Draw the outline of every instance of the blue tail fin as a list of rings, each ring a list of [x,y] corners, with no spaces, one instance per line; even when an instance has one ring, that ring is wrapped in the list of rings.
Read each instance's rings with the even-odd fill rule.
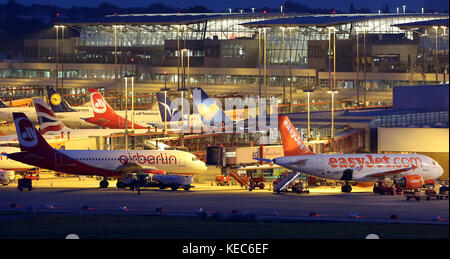
[[[194,100],[194,105],[201,117],[205,125],[218,125],[218,122],[222,122],[226,125],[229,123],[234,123],[234,121],[226,115],[220,106],[222,105],[217,105],[214,99],[210,98],[202,89],[197,87],[192,89],[193,93]]]
[[[168,96],[163,93],[158,93],[156,94],[162,121],[162,122],[167,121],[171,121],[172,116],[174,116],[178,111],[177,109],[173,109],[173,110],[170,108],[171,104],[171,102],[168,97]]]
[[[50,105],[53,112],[74,112],[75,110],[71,108],[69,104],[66,102],[61,94],[59,94],[53,86],[47,86],[47,91],[49,102]]]

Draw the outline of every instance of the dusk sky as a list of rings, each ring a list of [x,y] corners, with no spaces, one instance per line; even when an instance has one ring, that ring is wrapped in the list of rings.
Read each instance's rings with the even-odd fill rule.
[[[198,0],[129,0],[125,1],[121,0],[64,0],[16,0],[16,2],[27,5],[34,3],[55,5],[63,7],[80,6],[87,6],[94,7],[103,2],[106,2],[121,7],[144,7],[148,6],[152,3],[160,2],[175,7],[185,7],[197,5],[203,5],[215,11],[226,10],[230,8],[240,7],[244,8],[251,7],[261,7],[265,6],[272,7],[278,6],[285,2],[285,0],[228,0],[224,1]],[[298,2],[314,8],[326,8],[333,7],[345,11],[347,11],[351,2],[354,2],[355,8],[368,7],[374,12],[379,9],[385,4],[389,4],[391,11],[395,10],[395,7],[405,5],[409,8],[417,10],[424,6],[424,2],[430,2],[437,3],[445,8],[448,8],[448,0],[382,0],[380,1],[366,0],[303,0],[299,1],[293,0],[293,2]],[[0,3],[5,3],[9,0],[0,0]]]

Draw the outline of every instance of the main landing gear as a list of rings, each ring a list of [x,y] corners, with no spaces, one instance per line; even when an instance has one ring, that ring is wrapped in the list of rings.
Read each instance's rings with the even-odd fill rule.
[[[353,190],[352,189],[351,185],[347,182],[344,183],[346,184],[341,187],[341,191],[345,193],[349,193]]]
[[[99,186],[100,184],[100,188],[107,188],[109,185],[109,181],[108,183],[107,178],[104,178],[101,182],[100,180]]]

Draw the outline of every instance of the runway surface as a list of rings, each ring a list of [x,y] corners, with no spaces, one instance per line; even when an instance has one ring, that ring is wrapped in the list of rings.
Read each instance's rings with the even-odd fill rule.
[[[130,213],[154,213],[157,208],[162,208],[166,213],[195,214],[197,209],[202,208],[211,212],[218,212],[229,213],[234,210],[241,212],[258,213],[262,216],[268,216],[277,214],[281,217],[303,217],[308,216],[310,212],[314,212],[322,218],[349,218],[351,214],[361,219],[386,220],[393,214],[397,215],[399,221],[433,221],[433,217],[439,216],[441,221],[448,222],[449,216],[449,200],[414,201],[406,201],[405,196],[382,196],[367,192],[356,192],[348,194],[340,193],[339,188],[331,189],[327,188],[311,189],[312,193],[308,194],[282,193],[276,194],[266,190],[256,190],[252,192],[241,189],[237,186],[225,187],[219,187],[203,184],[188,192],[153,189],[142,189],[140,196],[134,191],[118,189],[111,187],[107,189],[74,187],[70,188],[41,187],[33,190],[20,192],[13,186],[0,188],[0,211],[7,210],[23,210],[28,206],[33,206],[38,210],[47,210],[50,204],[54,206],[53,211],[75,212],[80,213],[85,205],[91,208],[97,213],[111,214],[124,213],[120,208],[126,206]],[[13,202],[20,207],[16,209],[9,208]]]

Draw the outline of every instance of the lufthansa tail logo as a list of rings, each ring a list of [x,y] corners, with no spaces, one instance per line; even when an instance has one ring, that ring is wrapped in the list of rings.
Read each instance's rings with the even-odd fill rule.
[[[19,134],[18,136],[20,145],[27,147],[34,147],[37,145],[38,141],[34,126],[31,123],[28,119],[24,118],[18,118],[16,121],[16,126],[19,130],[18,129]]]
[[[51,104],[52,104],[56,106],[60,104],[62,100],[61,96],[59,95],[61,94],[55,93],[52,96],[51,94],[50,100]]]

